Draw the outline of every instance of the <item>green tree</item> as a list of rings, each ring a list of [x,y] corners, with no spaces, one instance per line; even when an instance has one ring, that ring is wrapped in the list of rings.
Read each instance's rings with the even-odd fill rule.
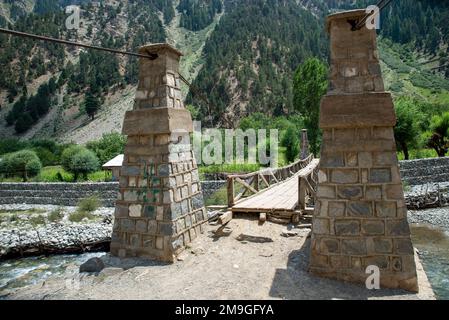
[[[286,158],[288,162],[293,162],[298,155],[299,153],[299,143],[298,134],[299,134],[295,127],[296,126],[289,126],[285,132],[283,136],[281,141],[281,145],[286,148]]]
[[[112,159],[116,156],[120,154],[124,153],[124,150],[126,142],[126,137],[118,133],[113,132],[104,134],[100,140],[87,143],[86,147],[94,152],[102,164],[103,164]]]
[[[17,176],[21,177],[25,183],[29,177],[33,177],[39,174],[41,170],[42,165],[38,157],[34,151],[28,150],[22,150],[16,152],[4,155],[0,164],[0,173],[5,176]]]
[[[61,162],[64,169],[74,175],[74,179],[76,182],[81,174],[86,181],[87,179],[87,175],[98,170],[99,166],[99,161],[95,153],[88,149],[84,147],[75,145],[68,148],[64,151],[61,158]]]
[[[86,96],[84,104],[86,113],[90,116],[93,121],[95,116],[99,108],[100,104],[99,100],[91,93],[88,93]]]
[[[433,116],[430,121],[429,130],[424,133],[424,136],[427,142],[427,146],[435,150],[439,157],[444,157],[447,152],[449,148],[449,112],[445,112],[440,116]]]
[[[295,110],[303,116],[304,120],[304,124],[308,132],[310,144],[311,152],[317,155],[319,151],[319,144],[321,133],[319,127],[319,119],[320,101],[323,95],[326,93],[328,84],[327,75],[327,69],[326,65],[316,58],[309,58],[302,64],[298,68],[295,73],[293,83],[293,103]]]
[[[399,98],[395,103],[395,110],[397,119],[397,123],[394,129],[395,140],[397,144],[398,150],[403,152],[405,160],[409,160],[409,151],[411,147],[417,147],[421,133],[420,125],[422,120],[422,115],[412,100],[405,98]]]

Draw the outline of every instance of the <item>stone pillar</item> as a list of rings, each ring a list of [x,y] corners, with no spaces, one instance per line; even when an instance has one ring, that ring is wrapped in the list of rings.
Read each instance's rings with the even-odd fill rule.
[[[364,283],[369,275],[365,273],[367,266],[373,265],[380,268],[380,283],[382,287],[401,288],[412,291],[418,291],[414,254],[407,217],[407,212],[398,164],[393,128],[396,121],[391,95],[384,90],[376,43],[376,32],[365,27],[357,31],[351,31],[351,24],[365,16],[365,10],[356,10],[328,16],[327,24],[331,43],[331,64],[330,87],[328,93],[321,101],[320,124],[323,134],[316,207],[313,218],[310,271],[318,275],[348,281]]]
[[[180,83],[178,72],[181,53],[167,44],[156,44],[142,47],[139,52],[143,54],[157,54],[157,59],[140,58],[139,82],[133,110],[126,113],[122,132],[128,137],[120,179],[120,192],[116,203],[115,220],[111,246],[111,254],[121,257],[145,257],[172,262],[175,258],[204,228],[203,223],[207,221],[197,166],[191,146],[189,133],[193,131],[191,115],[184,107],[181,96]]]
[[[310,154],[309,147],[309,143],[308,138],[307,129],[302,129],[301,132],[300,158],[303,160],[307,158]]]

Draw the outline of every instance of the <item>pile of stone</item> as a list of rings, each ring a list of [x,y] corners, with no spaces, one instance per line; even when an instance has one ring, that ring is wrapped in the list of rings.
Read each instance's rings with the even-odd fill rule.
[[[408,209],[419,210],[430,208],[435,208],[440,207],[449,206],[449,187],[447,184],[441,185],[435,184],[430,185],[414,186],[411,191],[407,192],[405,196],[406,203]]]
[[[111,224],[102,223],[75,224],[69,225],[56,223],[33,229],[22,229],[0,230],[0,259],[42,254],[73,253],[86,252],[100,250],[107,250],[111,239],[112,228]]]

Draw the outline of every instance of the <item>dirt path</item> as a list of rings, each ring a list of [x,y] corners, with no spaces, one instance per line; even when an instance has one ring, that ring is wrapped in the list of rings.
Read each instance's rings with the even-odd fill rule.
[[[421,271],[419,277],[424,289],[419,295],[410,294],[399,290],[386,290],[370,291],[361,286],[324,279],[310,275],[307,271],[309,241],[307,237],[309,230],[291,229],[296,236],[287,237],[280,235],[287,230],[285,226],[269,223],[259,226],[256,220],[234,219],[227,225],[233,231],[229,234],[223,233],[217,236],[213,232],[218,227],[208,226],[208,231],[197,239],[192,246],[182,256],[183,260],[170,265],[166,265],[148,261],[141,266],[125,270],[108,268],[98,275],[80,275],[75,266],[68,268],[64,277],[56,277],[34,286],[23,288],[6,298],[13,299],[369,299],[430,299],[434,296],[429,288],[425,288],[426,282]],[[129,260],[120,262],[121,268],[136,261]],[[118,258],[109,259],[110,264],[118,266]]]

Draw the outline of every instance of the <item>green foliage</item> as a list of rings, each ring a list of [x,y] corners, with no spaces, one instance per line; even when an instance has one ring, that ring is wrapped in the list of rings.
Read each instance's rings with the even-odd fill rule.
[[[97,141],[92,141],[87,143],[86,147],[95,153],[99,160],[102,165],[118,155],[124,153],[124,149],[126,144],[126,137],[118,133],[112,132],[103,135],[101,139]]]
[[[89,212],[93,212],[97,210],[100,206],[101,202],[99,197],[96,195],[94,195],[87,198],[80,200],[78,204],[78,211]]]
[[[409,159],[409,152],[410,148],[418,146],[419,139],[421,135],[421,123],[423,120],[423,116],[420,112],[416,104],[413,100],[406,98],[400,98],[395,103],[395,108],[397,120],[397,123],[394,129],[394,133],[399,152],[400,151],[404,152],[405,161]]]
[[[3,139],[3,137],[0,141],[0,155],[1,155],[14,152],[25,149],[30,148],[30,143],[27,141],[22,141],[18,139],[14,138],[9,138]]]
[[[427,146],[435,150],[439,157],[444,157],[449,149],[449,112],[445,112],[440,116],[437,115],[432,117],[431,122],[430,120],[429,130],[424,133],[424,137],[427,142]]]
[[[310,150],[313,154],[317,155],[319,151],[319,144],[321,133],[319,127],[319,109],[322,96],[326,93],[328,85],[327,68],[318,58],[308,58],[306,62],[300,65],[296,71],[293,82],[294,94],[293,102],[296,111],[300,113],[304,118],[305,127],[308,131],[308,135],[310,143]]]
[[[203,29],[211,24],[216,14],[222,13],[222,0],[181,0],[177,8],[181,13],[180,26],[193,31],[197,31]]]
[[[66,149],[63,153],[61,159],[61,163],[64,169],[70,173],[74,174],[74,179],[76,182],[81,174],[87,181],[88,174],[96,171],[99,167],[99,162],[97,156],[91,151],[81,146],[73,146]]]
[[[100,103],[97,97],[96,98],[93,94],[89,92],[86,96],[84,103],[84,106],[86,113],[90,116],[93,121],[95,116],[100,106]]]
[[[205,199],[205,204],[206,206],[217,205],[227,205],[227,190],[226,186],[221,188]]]
[[[82,220],[86,218],[89,220],[94,220],[95,218],[95,217],[92,213],[84,211],[78,211],[71,213],[69,216],[69,221],[77,223],[81,222]]]
[[[300,6],[294,1],[271,0],[267,1],[256,0],[243,3],[238,1],[226,1],[225,13],[204,46],[204,64],[193,84],[203,92],[207,93],[211,111],[205,103],[194,95],[188,94],[187,103],[192,103],[201,107],[201,119],[211,115],[213,124],[226,123],[228,117],[237,118],[257,112],[262,112],[268,115],[285,115],[291,112],[293,99],[291,78],[296,67],[309,56],[317,56],[323,59],[327,59],[328,47],[322,22],[309,11]],[[235,97],[246,104],[244,108],[240,105],[235,106]]]
[[[38,175],[41,171],[42,165],[38,157],[34,151],[28,150],[22,150],[13,153],[7,154],[3,156],[0,162],[0,174],[7,177],[21,177],[23,181],[27,181],[29,177],[33,177]]]
[[[48,220],[53,223],[61,221],[64,217],[64,213],[62,208],[58,208],[51,211],[48,216]]]
[[[299,152],[299,145],[298,132],[294,126],[290,126],[285,132],[283,136],[281,141],[281,145],[286,148],[286,157],[287,161],[292,162],[294,162],[295,158],[298,156]]]

